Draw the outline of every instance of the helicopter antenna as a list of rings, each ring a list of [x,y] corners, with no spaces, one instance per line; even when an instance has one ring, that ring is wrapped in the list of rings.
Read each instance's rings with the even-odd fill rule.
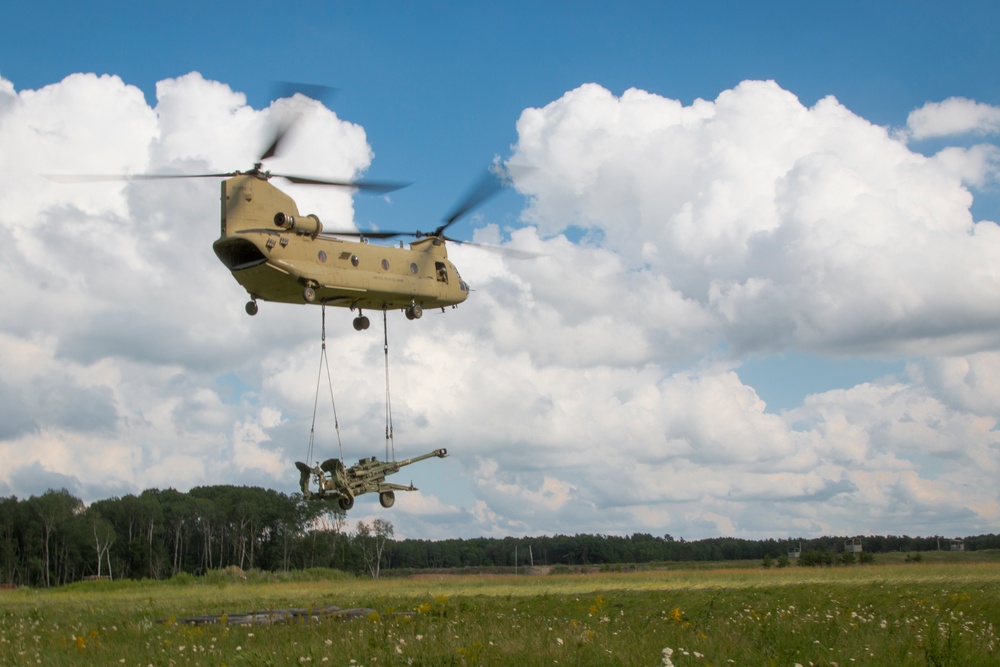
[[[384,342],[385,366],[386,388],[386,406],[385,410],[386,418],[386,456],[387,460],[395,461],[392,419],[391,414],[391,397],[390,393],[388,343],[387,330],[387,309],[383,305],[383,320]],[[391,459],[389,458],[390,454],[390,446],[391,448]]]
[[[339,429],[339,421],[337,416],[329,364],[326,352],[325,304],[321,304],[322,320],[321,355],[314,402],[314,408],[306,461],[312,461],[314,455],[315,431],[321,380],[324,367],[325,367],[333,412],[341,462],[344,460],[341,436]]]

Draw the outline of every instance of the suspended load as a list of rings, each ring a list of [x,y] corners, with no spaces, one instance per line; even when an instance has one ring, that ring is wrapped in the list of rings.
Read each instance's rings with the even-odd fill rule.
[[[308,499],[336,501],[343,511],[353,508],[355,497],[366,493],[378,493],[381,506],[387,508],[393,507],[395,500],[394,491],[414,491],[418,489],[411,483],[407,486],[386,482],[386,476],[396,473],[403,467],[419,461],[434,457],[443,458],[448,455],[446,449],[440,448],[426,454],[400,461],[395,460],[390,394],[386,308],[383,308],[383,320],[386,388],[386,421],[385,426],[386,448],[386,461],[381,461],[374,457],[363,458],[355,465],[347,468],[343,461],[343,450],[333,394],[333,388],[326,348],[325,305],[322,310],[322,348],[314,409],[307,456],[307,460],[311,460],[314,452],[316,423],[321,381],[325,368],[327,377],[338,442],[340,446],[340,458],[330,458],[312,467],[302,462],[295,463],[300,475],[300,486],[303,496]],[[317,486],[316,492],[310,489],[310,482],[315,482]]]
[[[375,457],[362,458],[356,465],[346,468],[340,459],[332,458],[312,468],[301,462],[296,462],[296,466],[300,472],[300,485],[303,495],[308,498],[335,500],[344,511],[353,507],[355,497],[367,493],[378,493],[381,506],[388,509],[393,506],[395,500],[394,491],[414,491],[418,489],[411,484],[406,486],[385,481],[386,476],[396,473],[404,466],[433,457],[443,458],[447,456],[447,449],[440,448],[426,454],[400,461],[380,461]],[[309,489],[311,479],[315,480],[319,489],[315,493]]]

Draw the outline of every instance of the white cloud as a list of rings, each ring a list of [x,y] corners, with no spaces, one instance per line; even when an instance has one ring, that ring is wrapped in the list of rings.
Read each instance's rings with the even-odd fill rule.
[[[929,102],[909,114],[907,121],[908,132],[916,140],[964,134],[994,134],[1000,131],[1000,108],[961,97],[953,97],[940,102]]]
[[[993,184],[1000,180],[1000,149],[990,144],[979,144],[968,148],[960,147],[947,147],[936,154],[934,158],[946,171],[952,174],[971,187],[984,188]]]
[[[829,97],[808,108],[772,82],[745,82],[709,103],[700,99],[689,107],[631,89],[617,99],[597,85],[582,86],[543,108],[526,110],[518,122],[519,138],[511,161],[534,166],[516,178],[517,188],[532,199],[527,215],[545,233],[556,234],[574,225],[595,230],[603,241],[601,252],[614,252],[621,277],[651,273],[656,280],[612,289],[617,299],[602,298],[601,291],[581,290],[595,308],[628,302],[636,319],[667,299],[683,305],[696,325],[688,333],[703,339],[708,325],[738,351],[774,351],[789,347],[825,353],[964,353],[995,346],[1000,315],[1000,285],[993,267],[1000,240],[996,224],[976,224],[970,214],[971,196],[955,173],[957,160],[927,159]],[[977,149],[982,174],[994,149]],[[964,178],[983,181],[969,173],[966,159]]]
[[[446,446],[450,458],[419,463],[399,475],[420,487],[383,512],[372,498],[360,498],[350,521],[378,514],[396,522],[399,536],[432,537],[582,532],[645,532],[686,536],[893,532],[964,534],[993,529],[1000,512],[995,492],[1000,332],[1000,231],[994,223],[973,221],[971,188],[995,179],[996,147],[948,148],[928,159],[829,97],[808,108],[773,82],[745,82],[710,101],[680,102],[633,89],[618,98],[597,85],[584,85],[546,106],[523,112],[511,161],[534,167],[515,175],[532,225],[512,232],[505,245],[543,255],[526,262],[463,246],[448,246],[452,258],[475,290],[467,303],[444,315],[429,312],[417,323],[389,313],[394,443],[399,459]],[[252,321],[242,312],[246,296],[210,251],[218,223],[218,179],[61,185],[27,173],[223,172],[249,168],[286,114],[303,114],[302,126],[267,167],[276,172],[350,178],[365,170],[373,156],[362,129],[302,96],[256,111],[226,85],[192,74],[159,83],[153,109],[136,89],[113,77],[75,75],[38,91],[20,91],[0,79],[0,168],[19,175],[0,195],[0,404],[0,493],[37,493],[56,483],[92,498],[149,488],[220,483],[259,484],[292,493],[299,482],[293,461],[307,458],[320,352],[319,309],[266,303]],[[384,455],[384,360],[379,317],[367,333],[353,332],[347,311],[330,309],[326,339],[339,420],[335,425],[322,374],[313,457]],[[874,354],[910,361],[907,374],[812,395],[778,415],[735,373],[745,356],[791,349],[830,355]],[[354,224],[350,194],[282,185],[301,206],[338,226]],[[499,243],[499,229],[487,224],[474,240]]]

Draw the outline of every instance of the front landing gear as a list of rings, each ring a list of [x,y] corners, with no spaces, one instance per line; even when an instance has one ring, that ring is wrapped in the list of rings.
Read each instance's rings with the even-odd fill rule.
[[[370,325],[370,321],[368,317],[361,315],[353,319],[353,327],[358,331],[367,330]]]
[[[422,307],[418,304],[414,303],[412,305],[406,308],[404,312],[408,320],[413,320],[421,318],[423,311]]]
[[[257,304],[256,299],[252,299],[246,303],[245,308],[246,313],[251,316],[255,316],[258,312],[259,309]]]

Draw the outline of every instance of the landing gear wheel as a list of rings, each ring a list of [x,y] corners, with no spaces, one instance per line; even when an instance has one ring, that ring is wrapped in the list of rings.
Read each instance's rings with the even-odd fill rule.
[[[251,316],[255,316],[258,312],[259,308],[255,300],[251,300],[246,303],[245,308],[246,313]]]
[[[407,319],[412,320],[418,319],[422,316],[423,308],[418,304],[414,304],[406,308],[405,312]]]
[[[353,324],[354,328],[358,331],[367,330],[370,325],[370,319],[366,316],[360,316],[353,319]]]
[[[380,505],[384,508],[391,508],[394,504],[395,499],[393,491],[388,491],[380,493],[379,499]]]
[[[354,498],[351,496],[343,496],[339,499],[338,503],[341,509],[345,511],[350,510],[354,505]]]
[[[303,290],[303,296],[304,300],[308,303],[313,303],[316,298],[316,294],[314,288],[310,286],[306,286]]]

